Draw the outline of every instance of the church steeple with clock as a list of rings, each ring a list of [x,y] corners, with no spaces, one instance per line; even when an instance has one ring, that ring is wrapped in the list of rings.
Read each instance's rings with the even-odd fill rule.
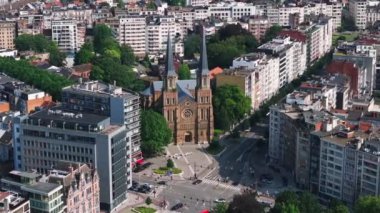
[[[210,84],[210,79],[207,58],[206,38],[202,32],[201,54],[196,79],[186,80],[179,80],[173,64],[173,55],[171,39],[169,35],[167,40],[166,63],[165,72],[163,76],[163,81],[156,81],[146,90],[142,93],[145,102],[152,106],[162,108],[162,112],[173,132],[173,139],[175,144],[194,143],[207,143],[211,142],[214,131],[213,118],[212,95]]]

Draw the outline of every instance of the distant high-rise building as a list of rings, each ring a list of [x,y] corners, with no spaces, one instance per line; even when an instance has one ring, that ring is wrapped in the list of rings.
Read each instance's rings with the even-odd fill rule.
[[[79,51],[81,47],[84,43],[85,37],[85,30],[86,28],[84,24],[79,24],[76,20],[72,19],[65,19],[61,20],[52,20],[51,24],[52,34],[52,40],[57,43],[58,47],[61,51],[68,52],[75,52]]]
[[[0,21],[0,49],[14,49],[15,47],[14,40],[16,37],[16,24],[13,22],[4,21]]]

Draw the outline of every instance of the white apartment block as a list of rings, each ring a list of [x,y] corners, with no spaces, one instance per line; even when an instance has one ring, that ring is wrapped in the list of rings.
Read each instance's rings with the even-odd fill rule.
[[[262,15],[263,15],[263,11],[258,9],[253,4],[249,4],[240,2],[222,2],[214,4],[210,4],[208,8],[208,15],[211,17],[216,17],[220,18],[224,20],[231,19],[238,19],[245,16]]]
[[[57,10],[53,10],[51,14],[51,16],[53,20],[68,19],[73,19],[81,23],[85,24],[87,28],[92,28],[93,22],[94,22],[93,17],[93,10],[91,9],[61,9]]]
[[[291,81],[295,75],[294,73],[299,72],[298,70],[294,70],[294,66],[294,61],[300,61],[299,59],[295,60],[294,55],[295,48],[292,41],[291,42],[290,37],[285,37],[283,38],[277,38],[260,46],[258,49],[261,51],[274,57],[278,57],[279,59],[279,87],[281,88],[282,87]],[[298,65],[295,66],[296,67],[298,67]],[[301,56],[296,56],[299,57]]]
[[[121,44],[126,44],[132,47],[136,55],[143,57],[147,53],[154,55],[160,54],[165,52],[168,32],[175,43],[174,46],[174,52],[180,55],[183,55],[184,49],[183,45],[183,41],[184,35],[187,29],[182,26],[181,22],[178,22],[174,16],[167,16],[151,17],[147,18],[144,16],[129,16],[119,19],[118,39]]]
[[[266,55],[263,53],[250,53],[237,58],[233,60],[233,63],[231,68],[236,69],[241,68],[245,69],[250,70],[255,73],[256,80],[258,80],[258,84],[257,87],[260,91],[254,101],[252,106],[258,106],[270,98],[278,92],[279,86],[279,58]]]
[[[187,6],[197,7],[202,6],[208,6],[210,4],[211,0],[187,0]]]
[[[129,45],[137,56],[141,57],[145,56],[146,50],[146,18],[141,16],[128,16],[130,17],[120,18],[119,21],[119,32],[118,39],[120,44],[125,44]]]
[[[71,20],[54,20],[50,23],[52,23],[52,40],[57,43],[58,47],[61,51],[68,52],[75,52],[79,51],[81,47],[84,43],[85,37],[85,26],[81,26],[76,20],[69,19]]]
[[[367,25],[367,16],[366,14],[368,2],[367,0],[349,0],[349,11],[352,18],[353,16],[353,18],[358,29],[365,29]]]
[[[300,7],[296,6],[285,6],[279,7],[269,6],[267,9],[267,14],[268,19],[271,24],[278,24],[282,26],[290,26],[290,15],[295,14],[299,14],[299,21],[300,23],[304,22],[306,15],[312,15],[312,14],[316,15],[323,14],[332,18],[333,20],[333,30],[336,30],[336,28],[341,26],[342,4],[337,2],[335,3],[328,3],[330,4],[322,3],[316,3],[312,5],[308,5]]]
[[[207,7],[198,7],[194,8],[194,20],[203,20],[209,18],[209,14],[208,9]]]

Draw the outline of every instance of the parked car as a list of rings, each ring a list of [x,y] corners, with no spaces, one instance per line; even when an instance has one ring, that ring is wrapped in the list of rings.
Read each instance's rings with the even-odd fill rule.
[[[219,198],[213,201],[216,203],[225,203],[226,201],[226,200],[222,198]]]
[[[160,185],[167,185],[166,181],[158,181],[157,184]]]
[[[197,185],[203,182],[201,181],[203,180],[198,179],[196,180],[191,184],[196,185]]]
[[[182,208],[183,207],[183,203],[178,203],[172,207],[171,210],[174,211]]]
[[[146,163],[142,165],[138,165],[134,168],[133,172],[140,172],[146,169],[153,164],[149,162]]]
[[[239,184],[239,182],[235,181],[231,184],[234,186],[240,185]]]

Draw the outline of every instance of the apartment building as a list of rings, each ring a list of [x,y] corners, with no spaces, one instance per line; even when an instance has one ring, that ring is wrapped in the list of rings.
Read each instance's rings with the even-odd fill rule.
[[[51,12],[51,16],[52,20],[56,20],[69,19],[75,20],[79,23],[80,23],[84,24],[86,28],[92,28],[93,26],[94,21],[93,16],[93,10],[89,8],[76,7],[68,8],[63,8],[59,7],[61,8],[54,8]]]
[[[250,53],[237,58],[233,60],[232,67],[233,69],[240,68],[248,70],[255,73],[256,87],[251,87],[257,89],[260,93],[256,93],[255,100],[254,104],[252,106],[254,110],[264,102],[276,94],[279,88],[279,57],[272,57],[263,53]]]
[[[135,55],[139,56],[140,57],[144,57],[146,53],[146,18],[142,16],[127,16],[129,17],[121,18],[119,20],[119,25],[118,30],[119,36],[118,34],[119,43],[129,45],[133,50]]]
[[[53,169],[49,171],[48,180],[49,183],[54,183],[59,184],[63,186],[63,195],[62,199],[67,207],[67,212],[85,213],[95,213],[100,212],[99,199],[99,178],[96,170],[89,168],[87,164],[74,163],[66,162],[59,162]]]
[[[30,212],[62,213],[66,211],[66,206],[65,206],[62,198],[63,196],[63,189],[62,185],[58,184],[44,182],[41,175],[34,172],[25,172],[17,170],[13,170],[5,177],[1,179],[1,190],[11,191],[21,195],[29,198],[30,206]]]
[[[208,6],[210,4],[211,0],[188,0],[186,5],[188,6],[197,7]]]
[[[349,0],[349,8],[350,16],[353,17],[353,18],[358,29],[365,29],[367,26],[367,16],[366,14],[367,10],[368,0]]]
[[[14,39],[16,38],[16,24],[13,22],[4,21],[0,21],[0,49],[15,49]]]
[[[147,52],[152,55],[156,55],[163,54],[165,51],[167,37],[169,33],[173,41],[175,41],[174,48],[174,52],[182,56],[184,52],[183,39],[186,34],[187,30],[187,25],[183,26],[183,22],[178,21],[174,16],[151,16],[147,17],[143,16],[129,16],[120,18],[119,22],[118,31],[118,39],[121,44],[126,44],[131,46],[135,54],[143,58]]]
[[[65,108],[77,111],[87,112],[110,117],[111,123],[115,123],[121,125],[125,124],[128,132],[131,136],[131,141],[130,139],[132,153],[133,163],[142,163],[143,158],[140,148],[140,106],[139,95],[133,92],[124,90],[120,87],[109,85],[96,81],[90,81],[63,88],[62,91],[62,103]]]
[[[85,40],[85,34],[86,28],[75,20],[71,19],[66,19],[68,20],[52,20],[52,40],[57,43],[59,49],[64,52],[68,52],[71,53],[79,51],[82,45],[84,44]]]
[[[366,18],[366,26],[370,27],[374,25],[373,24],[377,21],[380,20],[380,6],[375,6],[371,7],[367,7]]]
[[[0,75],[4,82],[5,83],[0,84],[0,93],[2,97],[1,99],[9,103],[9,110],[19,111],[26,114],[34,111],[40,108],[51,105],[53,101],[51,96],[43,91],[37,89],[22,82],[17,81],[13,79],[9,79],[9,77]]]
[[[260,90],[258,82],[258,75],[257,75],[255,70],[251,70],[242,68],[234,68],[230,69],[224,69],[222,73],[216,76],[216,86],[219,87],[225,85],[235,85],[239,87],[244,93],[245,95],[251,99],[251,104],[252,110],[258,109],[259,105],[260,94]]]
[[[30,213],[30,204],[29,200],[24,197],[19,195],[19,194],[9,191],[3,191],[1,192],[0,193],[0,212],[13,213]]]
[[[271,26],[268,19],[266,17],[258,16],[251,16],[248,21],[248,31],[259,41],[263,38],[266,32]]]
[[[32,114],[20,116],[14,119],[13,137],[14,145],[14,166],[16,169],[26,171],[35,169],[38,172],[47,174],[51,169],[61,161],[69,161],[85,163],[93,165],[99,173],[100,199],[100,208],[107,211],[111,211],[124,202],[127,197],[127,189],[131,182],[132,171],[131,170],[131,150],[130,137],[125,125],[112,125],[109,117],[81,112],[72,112],[59,107],[46,110],[42,110]]]
[[[215,17],[219,18],[223,20],[234,19],[239,19],[245,16],[262,15],[263,15],[263,11],[257,9],[255,5],[241,2],[218,2],[220,3],[210,4],[208,8],[208,15],[211,17]]]
[[[300,70],[294,70],[294,62],[298,63],[301,59],[300,60],[301,55],[298,54],[299,48],[296,49],[295,45],[293,43],[290,39],[290,37],[279,37],[275,39],[262,45],[257,50],[267,54],[273,57],[279,57],[279,86],[280,88],[292,81],[299,71]]]

